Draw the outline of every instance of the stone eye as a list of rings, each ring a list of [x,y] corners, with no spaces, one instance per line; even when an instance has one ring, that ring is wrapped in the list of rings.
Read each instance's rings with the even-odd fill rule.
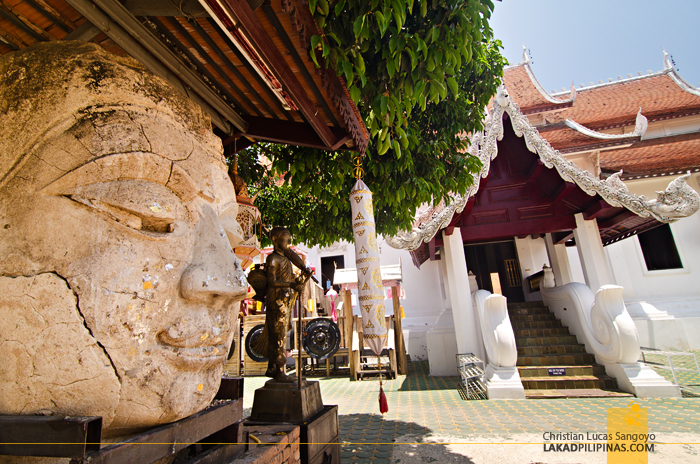
[[[187,219],[188,214],[185,206],[177,196],[164,186],[149,181],[133,180],[120,180],[93,184],[75,188],[72,194],[63,195],[72,200],[97,210],[106,215],[111,219],[134,230],[150,234],[168,234],[174,232],[183,221]]]

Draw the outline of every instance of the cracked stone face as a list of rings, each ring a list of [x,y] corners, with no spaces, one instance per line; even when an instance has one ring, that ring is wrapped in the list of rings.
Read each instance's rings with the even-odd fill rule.
[[[45,44],[0,57],[0,254],[0,414],[102,415],[106,435],[119,435],[192,415],[209,404],[217,390],[233,334],[234,304],[245,296],[248,284],[231,247],[242,240],[234,191],[223,157],[220,140],[211,133],[209,120],[199,108],[132,60],[116,57],[95,46],[77,41]]]

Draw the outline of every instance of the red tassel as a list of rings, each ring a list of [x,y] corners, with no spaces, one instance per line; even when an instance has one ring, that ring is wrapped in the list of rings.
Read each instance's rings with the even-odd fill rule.
[[[387,413],[389,409],[387,400],[384,392],[382,387],[380,385],[379,399],[379,403],[380,413],[383,414]]]

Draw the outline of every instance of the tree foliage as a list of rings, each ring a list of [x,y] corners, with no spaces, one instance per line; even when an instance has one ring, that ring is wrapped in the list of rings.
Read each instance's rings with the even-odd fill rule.
[[[479,167],[478,160],[465,154],[465,134],[482,128],[483,110],[498,85],[505,63],[487,21],[493,8],[491,0],[309,0],[309,6],[324,34],[312,38],[312,57],[318,64],[332,67],[344,78],[371,134],[370,146],[363,160],[364,181],[373,191],[378,234],[392,234],[411,225],[415,211],[420,204],[448,199],[451,192],[463,193],[472,184],[472,175]],[[239,170],[248,183],[250,192],[258,195],[256,202],[266,223],[287,226],[298,240],[310,244],[329,244],[339,239],[352,240],[349,193],[355,181],[352,175],[352,158],[358,154],[348,151],[330,152],[298,147],[258,144],[239,154]],[[254,163],[262,154],[272,162],[269,171]],[[274,181],[281,176],[284,182]]]

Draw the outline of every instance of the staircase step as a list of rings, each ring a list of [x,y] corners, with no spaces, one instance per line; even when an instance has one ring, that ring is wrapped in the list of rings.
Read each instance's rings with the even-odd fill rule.
[[[547,314],[551,313],[548,307],[544,306],[536,306],[538,307],[522,308],[508,308],[509,315],[513,316],[517,315],[534,314]]]
[[[517,352],[518,356],[537,356],[554,354],[558,354],[562,355],[567,354],[576,354],[585,353],[585,345],[581,344],[545,345],[537,345],[521,347],[517,347]]]
[[[617,382],[615,378],[606,375],[602,376],[584,375],[582,376],[558,376],[536,377],[527,377],[522,379],[523,386],[526,390],[531,389],[555,389],[559,390],[564,389],[585,389],[589,388],[608,389],[617,389]]]
[[[519,356],[517,362],[517,366],[547,366],[554,367],[564,365],[577,365],[575,366],[591,365],[596,363],[594,355],[586,353],[580,353],[578,354],[565,354],[563,355],[557,354],[534,356]]]
[[[530,337],[516,338],[516,347],[549,345],[557,345],[578,344],[578,341],[575,335],[572,335],[562,335],[547,337]]]
[[[509,316],[512,323],[519,322],[545,321],[552,321],[557,320],[554,314],[550,313],[543,313],[539,314],[533,314],[513,315]]]
[[[632,394],[615,389],[604,390],[602,389],[565,389],[561,390],[551,389],[525,389],[525,395],[527,399],[544,399],[567,398],[587,398],[634,397]]]
[[[544,301],[536,301],[532,302],[522,302],[508,303],[507,306],[509,310],[513,309],[534,308],[543,307],[547,308],[546,307],[543,302]]]
[[[563,336],[570,335],[568,327],[543,328],[517,329],[514,326],[514,331],[516,340],[531,337],[540,337]]]
[[[598,364],[591,364],[593,365],[571,366],[552,366],[565,370],[564,377],[591,376],[605,376],[606,374],[605,367]],[[538,378],[549,378],[556,381],[559,376],[549,376],[549,367],[531,366],[519,366],[518,369],[520,377],[523,381],[533,377]]]
[[[512,321],[511,324],[514,330],[527,329],[538,329],[555,328],[559,328],[563,327],[563,326],[560,320],[545,320],[543,321],[532,321],[520,322]]]
[[[518,356],[517,367],[525,392],[526,398],[580,398],[603,397],[629,397],[634,395],[619,391],[616,379],[606,374],[605,367],[596,363],[595,356],[585,352],[585,345],[581,344],[542,302],[531,302],[527,303],[508,303],[508,312],[515,335]]]

